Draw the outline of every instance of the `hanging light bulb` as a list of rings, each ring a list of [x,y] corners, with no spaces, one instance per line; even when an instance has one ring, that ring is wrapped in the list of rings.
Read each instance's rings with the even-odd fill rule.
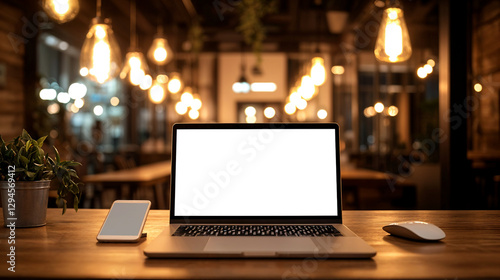
[[[136,22],[136,11],[135,0],[130,1],[130,50],[126,55],[125,64],[120,74],[120,78],[125,79],[128,75],[129,80],[132,85],[137,86],[141,84],[146,75],[148,71],[148,67],[147,62],[142,52],[138,51],[137,45]]]
[[[79,4],[78,0],[44,0],[42,5],[43,9],[47,14],[47,15],[58,23],[62,23],[67,22],[73,19],[78,14],[79,10]]]
[[[163,29],[160,25],[158,28],[157,34],[154,39],[151,46],[148,51],[147,55],[150,60],[157,65],[164,65],[170,62],[173,58],[173,52],[168,43],[168,41],[165,37],[163,33]]]
[[[149,91],[149,97],[152,102],[156,104],[158,104],[164,101],[166,97],[167,85],[167,81],[166,79],[165,81],[163,76],[167,77],[165,76],[167,75],[158,75],[153,84],[150,88]],[[158,77],[160,77],[161,76],[160,80]]]
[[[316,87],[311,76],[307,75],[303,75],[301,79],[301,83],[299,87],[297,92],[299,93],[301,97],[307,101],[311,100],[314,96],[316,93]]]
[[[241,75],[239,79],[232,85],[232,90],[236,93],[247,93],[249,92],[251,88],[245,76],[245,67],[246,69],[244,58],[244,53],[242,53],[241,56]]]
[[[382,19],[374,51],[376,58],[381,61],[390,62],[398,62],[405,61],[410,58],[412,51],[410,39],[404,17],[402,9],[398,7],[390,7],[384,10]]]
[[[97,0],[97,16],[92,21],[92,25],[86,36],[81,52],[80,59],[80,69],[84,68],[88,69],[88,74],[86,77],[98,83],[102,84],[114,78],[119,74],[121,67],[121,58],[120,49],[114,36],[111,26],[111,20],[107,19],[102,20],[100,16],[100,0]]]
[[[246,79],[244,75],[242,75],[239,80],[232,85],[232,88],[235,93],[248,93],[250,90],[250,85]]]
[[[168,89],[172,94],[176,94],[181,90],[183,85],[179,73],[175,72],[174,72],[169,76],[171,76],[169,81],[168,84]]]
[[[145,90],[149,89],[152,85],[153,81],[151,75],[147,74],[143,77],[143,78],[139,86],[141,88],[139,89]]]
[[[194,99],[193,93],[192,92],[192,88],[190,87],[186,87],[184,91],[181,96],[181,100],[183,103],[189,107],[191,107],[192,103]]]
[[[312,60],[312,65],[310,73],[310,75],[315,86],[320,86],[325,83],[326,77],[326,72],[323,58],[319,57],[314,57]]]
[[[135,86],[140,85],[145,77],[148,70],[148,66],[146,60],[144,56],[141,52],[135,51],[131,51],[126,54],[125,65],[122,70],[120,74],[120,78],[124,79],[128,76],[131,84]]]

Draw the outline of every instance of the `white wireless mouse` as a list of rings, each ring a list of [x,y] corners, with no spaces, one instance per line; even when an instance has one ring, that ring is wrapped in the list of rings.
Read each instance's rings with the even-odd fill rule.
[[[409,239],[420,241],[437,241],[442,239],[446,237],[446,233],[434,224],[418,221],[408,221],[406,222],[392,223],[383,227],[383,231],[384,230],[392,235]]]

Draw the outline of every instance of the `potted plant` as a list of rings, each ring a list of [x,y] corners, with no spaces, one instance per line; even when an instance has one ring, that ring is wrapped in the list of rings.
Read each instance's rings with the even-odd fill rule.
[[[42,226],[46,224],[46,212],[50,185],[52,181],[57,184],[57,204],[62,206],[62,214],[65,213],[67,205],[66,197],[68,193],[74,194],[74,210],[78,211],[78,203],[81,196],[79,184],[75,181],[78,177],[74,167],[81,164],[73,161],[61,161],[59,153],[54,146],[55,158],[51,157],[41,148],[47,136],[42,137],[37,140],[33,139],[24,129],[22,134],[6,144],[0,135],[0,186],[5,227],[12,223],[17,227],[29,227]]]

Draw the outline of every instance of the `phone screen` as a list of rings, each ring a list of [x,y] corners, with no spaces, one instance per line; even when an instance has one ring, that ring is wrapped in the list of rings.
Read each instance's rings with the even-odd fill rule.
[[[100,232],[99,235],[124,236],[139,236],[141,233],[143,222],[148,212],[150,205],[150,201],[145,202],[134,202],[130,203],[118,202],[113,203],[108,215]]]

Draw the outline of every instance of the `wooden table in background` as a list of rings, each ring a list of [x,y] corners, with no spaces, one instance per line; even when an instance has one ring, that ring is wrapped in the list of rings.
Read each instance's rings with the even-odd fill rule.
[[[110,187],[117,188],[118,191],[122,185],[127,184],[132,188],[131,193],[134,193],[138,188],[155,186],[157,208],[166,208],[165,201],[169,202],[169,192],[167,189],[167,196],[166,196],[161,184],[168,183],[171,172],[171,161],[163,161],[157,163],[149,164],[133,168],[110,172],[90,175],[87,175],[82,178],[83,182],[87,183],[100,184],[108,189]]]
[[[10,231],[6,228],[0,228],[0,251],[3,256],[0,268],[0,278],[99,279],[234,279],[250,278],[271,279],[322,279],[326,278],[361,279],[477,279],[481,278],[500,279],[500,211],[344,211],[344,223],[377,250],[377,255],[372,259],[224,259],[147,259],[143,254],[143,249],[167,226],[169,212],[165,210],[151,210],[145,227],[148,237],[140,243],[132,244],[109,243],[105,244],[97,243],[95,238],[108,210],[80,209],[78,213],[68,210],[64,216],[59,209],[48,209],[48,224],[44,227],[16,229],[16,273],[9,272],[5,261],[9,246],[6,241]],[[387,235],[381,228],[392,221],[421,220],[436,224],[446,232],[447,236],[442,242],[433,243],[415,242]]]

